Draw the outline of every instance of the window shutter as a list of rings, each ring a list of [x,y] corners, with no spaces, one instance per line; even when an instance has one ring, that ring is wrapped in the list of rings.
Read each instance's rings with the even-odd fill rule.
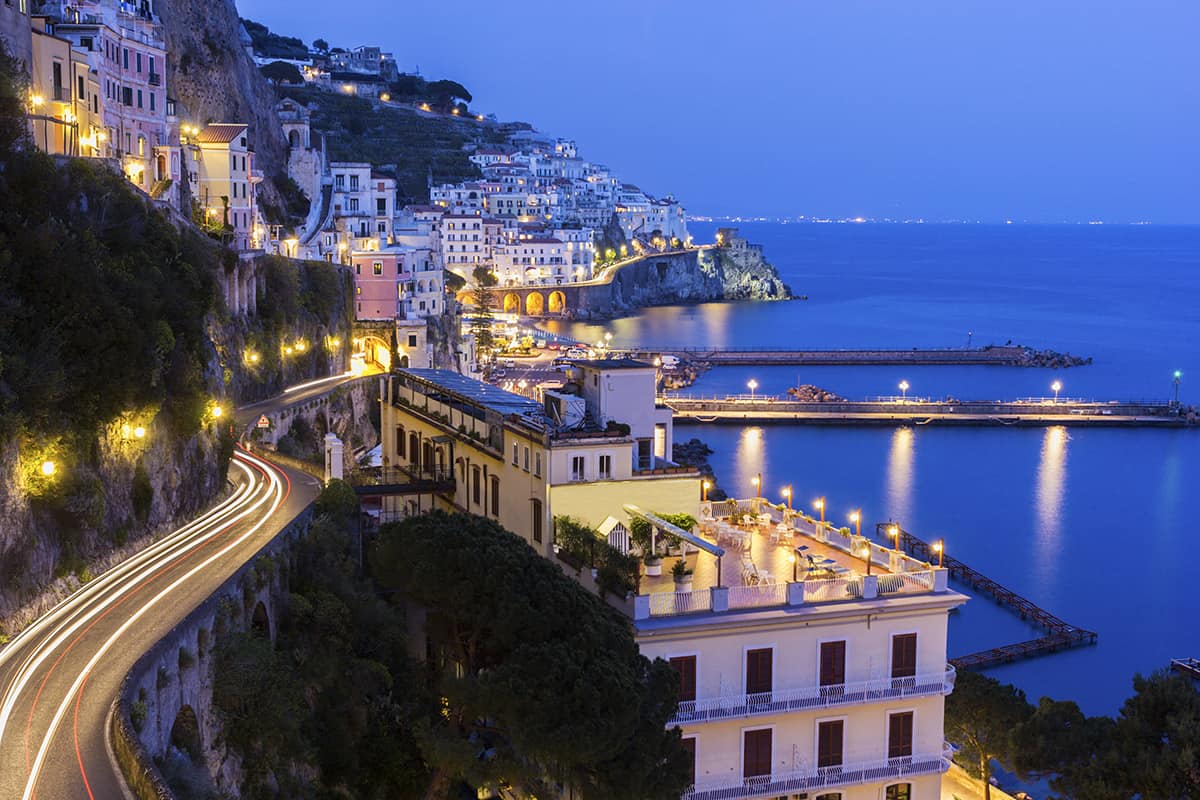
[[[892,678],[912,677],[916,675],[916,656],[917,634],[904,634],[893,637],[892,667]]]
[[[743,774],[744,778],[771,775],[771,759],[772,729],[767,729],[747,731],[744,734]]]
[[[888,758],[910,757],[912,753],[913,741],[913,712],[908,712],[890,714],[889,716]]]
[[[846,641],[841,641],[822,643],[820,651],[820,686],[840,685],[845,683],[845,663]]]
[[[670,658],[669,664],[675,671],[678,677],[679,685],[679,701],[694,701],[696,697],[696,656],[691,656]]]
[[[746,694],[753,694],[772,692],[772,657],[773,653],[771,647],[746,651]]]
[[[844,720],[831,721],[819,723],[818,730],[818,760],[817,764],[818,768],[840,766],[843,762],[843,744]]]

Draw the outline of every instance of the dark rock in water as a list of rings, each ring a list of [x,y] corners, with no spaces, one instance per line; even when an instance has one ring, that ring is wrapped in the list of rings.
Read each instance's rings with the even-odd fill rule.
[[[790,387],[787,392],[791,399],[801,402],[838,402],[846,399],[814,385],[806,384],[796,387]]]

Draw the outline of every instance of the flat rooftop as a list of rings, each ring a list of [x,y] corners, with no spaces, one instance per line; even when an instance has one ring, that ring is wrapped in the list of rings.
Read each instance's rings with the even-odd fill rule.
[[[441,390],[462,400],[504,415],[515,414],[519,416],[540,418],[543,414],[541,405],[535,401],[484,382],[467,377],[451,370],[435,369],[397,369],[396,374],[401,377],[410,376],[432,389]]]
[[[653,364],[635,359],[621,357],[623,358],[595,359],[570,359],[569,363],[575,366],[594,369],[635,369],[654,368]]]

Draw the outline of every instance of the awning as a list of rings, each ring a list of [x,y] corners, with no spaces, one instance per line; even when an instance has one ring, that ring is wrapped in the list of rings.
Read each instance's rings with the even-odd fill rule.
[[[635,505],[627,504],[623,506],[624,510],[632,516],[643,519],[669,534],[676,536],[694,546],[717,557],[722,557],[726,551],[721,547],[682,529],[652,514],[643,511]]]

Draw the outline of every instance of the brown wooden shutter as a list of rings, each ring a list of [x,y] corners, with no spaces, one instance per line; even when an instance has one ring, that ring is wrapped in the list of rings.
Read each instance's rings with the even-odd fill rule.
[[[764,693],[772,691],[772,660],[773,652],[771,648],[765,648],[746,651],[746,694]]]
[[[818,756],[817,767],[825,767],[840,766],[843,762],[843,745],[844,721],[840,720],[818,723]]]
[[[696,777],[696,739],[694,738],[683,738],[681,741],[684,750],[689,753],[691,770],[690,775],[690,784],[694,785]]]
[[[746,731],[744,735],[744,756],[743,761],[745,778],[767,775],[771,775],[771,761],[772,729],[767,729]]]
[[[913,712],[908,712],[889,714],[888,758],[908,757],[912,755],[913,739]]]
[[[892,666],[892,678],[912,677],[916,675],[917,647],[917,634],[893,635]]]
[[[670,658],[669,664],[675,671],[678,677],[679,685],[679,701],[694,701],[696,697],[696,656],[691,656]]]
[[[846,642],[842,641],[822,643],[820,647],[820,686],[827,686],[845,684],[845,664]]]

